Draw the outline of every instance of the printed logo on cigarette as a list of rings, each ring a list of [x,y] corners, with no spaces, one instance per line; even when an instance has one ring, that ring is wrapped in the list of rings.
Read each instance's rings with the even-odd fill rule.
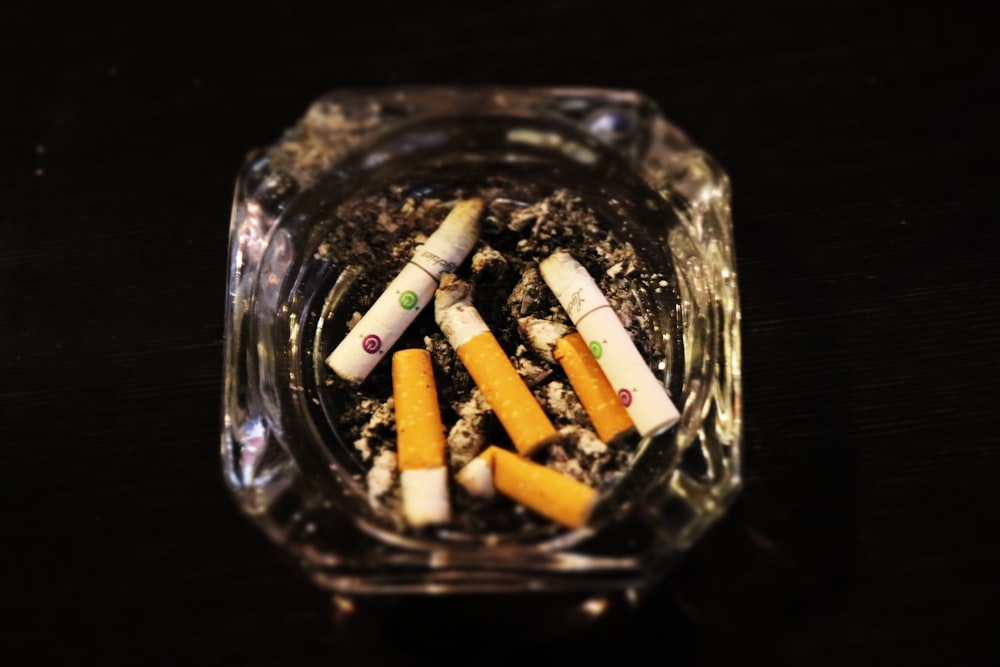
[[[596,359],[600,359],[603,353],[603,349],[601,345],[598,341],[594,340],[589,342],[588,346],[592,354]]]
[[[365,352],[369,354],[376,354],[381,348],[382,342],[379,336],[374,334],[369,334],[362,339],[362,347]]]
[[[452,272],[458,265],[424,249],[421,249],[420,255],[430,263],[441,267],[444,272]]]
[[[399,295],[398,303],[404,310],[412,310],[417,304],[419,299],[417,294],[413,290],[408,290]]]
[[[566,308],[567,312],[572,315],[583,308],[582,288],[580,288],[570,296],[567,301]]]
[[[621,403],[624,407],[628,407],[631,405],[633,398],[632,394],[627,388],[623,388],[618,390],[618,396]]]

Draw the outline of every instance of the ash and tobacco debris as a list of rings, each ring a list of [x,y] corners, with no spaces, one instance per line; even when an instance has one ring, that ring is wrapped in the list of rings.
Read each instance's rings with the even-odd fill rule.
[[[473,388],[466,400],[455,403],[451,406],[458,418],[454,425],[450,429],[447,436],[447,444],[449,455],[449,467],[454,473],[459,470],[483,450],[487,446],[486,435],[486,421],[491,411],[488,404],[478,388]]]
[[[455,271],[458,278],[471,284],[473,302],[563,438],[560,443],[546,447],[535,460],[596,488],[606,488],[625,472],[636,444],[635,437],[604,444],[596,435],[583,408],[551,353],[532,345],[526,331],[533,319],[561,325],[567,332],[572,325],[538,272],[537,263],[558,249],[568,250],[593,275],[648,360],[665,357],[643,285],[658,286],[667,279],[644,268],[630,244],[617,238],[581,199],[564,188],[541,194],[532,187],[507,183],[490,183],[475,192],[487,198],[480,240],[468,259]],[[437,228],[456,200],[472,193],[462,188],[417,197],[403,184],[349,200],[336,207],[327,238],[318,246],[317,258],[363,269],[352,287],[351,310],[330,318],[327,327],[339,327],[342,336],[412,256],[415,247]],[[447,441],[450,470],[457,471],[489,444],[511,447],[508,437],[457,356],[437,326],[430,307],[418,317],[392,350],[416,347],[427,349],[432,358]],[[398,503],[398,475],[395,471],[395,428],[392,406],[390,364],[386,358],[359,387],[345,387],[328,378],[327,386],[339,396],[338,430],[353,449],[355,459],[364,470],[368,495],[377,507],[392,508]],[[488,503],[468,496],[458,483],[453,485],[453,527],[473,532],[553,528],[547,521],[502,498]]]

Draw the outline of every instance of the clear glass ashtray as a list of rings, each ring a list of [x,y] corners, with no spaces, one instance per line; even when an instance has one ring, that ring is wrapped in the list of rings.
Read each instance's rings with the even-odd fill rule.
[[[225,478],[240,507],[265,533],[299,560],[315,583],[339,593],[489,593],[610,591],[649,587],[723,514],[739,491],[742,425],[738,294],[733,252],[728,179],[718,165],[666,119],[651,100],[634,92],[600,89],[408,88],[340,91],[321,98],[275,144],[251,154],[238,176],[230,231],[222,455]],[[605,358],[602,367],[624,407],[645,377],[670,401],[646,410],[654,425],[624,429],[600,436],[561,359],[552,357],[552,340],[584,328],[544,275],[544,261],[560,253],[575,259],[588,294],[606,298],[614,329],[627,333],[641,367]],[[444,441],[442,487],[447,516],[428,522],[411,522],[402,498],[395,381],[391,356],[410,349],[427,351],[440,424],[429,432]],[[518,413],[506,420],[483,384],[500,375],[499,366],[472,373],[448,325],[439,325],[443,285],[457,281],[468,287],[467,302],[479,315],[526,392],[509,399],[516,409],[534,402],[555,435],[523,452],[511,429],[529,420]],[[394,278],[432,245],[444,220],[471,201],[476,203],[467,223],[477,230],[466,255],[441,260],[427,293],[400,289]],[[492,444],[525,473],[512,483],[501,478],[501,455],[489,459],[498,494],[481,496],[460,483],[461,473]],[[363,317],[388,293],[408,318],[392,336],[361,336]],[[331,353],[356,334],[350,362],[372,366],[353,379],[331,367]],[[552,473],[586,496],[585,508],[568,521],[552,511],[566,501]],[[597,361],[610,343],[592,334],[589,349]]]

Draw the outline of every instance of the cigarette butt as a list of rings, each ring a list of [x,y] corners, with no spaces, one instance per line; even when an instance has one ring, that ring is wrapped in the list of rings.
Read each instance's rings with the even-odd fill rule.
[[[557,341],[554,356],[564,370],[576,394],[591,420],[600,439],[607,443],[634,427],[631,418],[619,399],[618,395],[607,379],[583,338],[577,333],[571,333]]]
[[[640,434],[644,437],[671,426],[679,419],[679,411],[672,402],[663,383],[654,375],[598,286],[586,269],[567,252],[558,251],[539,264],[541,274],[580,333]]]
[[[445,275],[435,297],[435,314],[439,325],[519,452],[526,456],[559,437],[557,431],[471,302],[468,284]]]
[[[398,466],[401,471],[401,485],[404,516],[411,525],[423,525],[450,521],[450,508],[447,484],[444,427],[441,418],[430,355],[425,349],[407,349],[394,353],[392,364],[393,395],[396,420]]]
[[[397,449],[400,470],[422,469],[445,465],[445,441],[444,428],[441,418],[430,353],[423,349],[408,349],[396,352],[393,356],[392,369],[393,393],[397,435]]]
[[[372,306],[326,359],[327,365],[340,377],[355,384],[363,381],[430,301],[442,274],[453,271],[463,261],[477,241],[479,233],[479,218],[485,205],[482,199],[473,198],[458,202],[438,228],[422,245],[417,247],[411,260],[393,280]]]
[[[488,468],[492,485],[498,491],[519,503],[569,528],[579,528],[587,522],[597,498],[596,490],[574,479],[503,449],[491,446],[459,472],[458,481],[482,484],[486,478],[482,468]],[[465,473],[474,466],[475,470]]]
[[[558,433],[520,376],[515,369],[491,332],[486,331],[476,336],[460,347],[457,351],[460,358],[507,432],[518,451],[527,456],[558,437]]]

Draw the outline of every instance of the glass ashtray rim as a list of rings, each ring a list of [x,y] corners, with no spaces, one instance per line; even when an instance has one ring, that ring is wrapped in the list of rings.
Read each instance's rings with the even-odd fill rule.
[[[576,544],[587,539],[592,532],[585,528],[574,532],[580,532],[579,537],[567,541],[567,533],[558,534],[550,540],[557,544],[551,548],[556,551],[571,548]],[[609,92],[619,95],[623,95],[627,97],[629,102],[637,104],[652,104],[647,98],[639,93],[634,93],[630,91],[605,91],[602,89],[583,89],[588,94]],[[559,89],[531,88],[527,89],[521,88],[515,90],[520,94],[529,93],[533,95],[542,95],[556,91],[568,96],[575,92],[579,92],[581,89],[574,89],[568,88]],[[331,102],[329,101],[358,95],[358,91],[351,91],[347,93],[341,92],[321,97],[320,102],[326,104]],[[421,545],[421,548],[432,550],[450,547],[454,543],[450,542],[443,542],[439,540],[434,540],[426,545]],[[730,491],[734,491],[739,485],[739,468],[738,451],[736,451],[736,477],[734,481],[734,485],[730,485]],[[535,549],[544,550],[545,546],[544,542],[522,545],[528,549]],[[249,162],[241,174],[241,180],[253,170],[253,165]],[[482,94],[484,90],[493,93],[500,89],[491,87],[472,89]],[[426,94],[430,91],[440,89],[433,89],[421,88],[422,93]],[[397,97],[401,94],[398,89],[391,93],[392,96]],[[229,329],[230,321],[227,321],[227,338],[231,332]],[[396,545],[410,548],[417,545],[405,544],[407,545]],[[234,212],[234,231],[236,227],[236,216]],[[728,190],[726,189],[723,194],[727,199],[728,195]],[[300,400],[309,400],[303,394]],[[371,91],[360,91],[364,94],[370,94]],[[428,114],[422,114],[420,118],[426,118]],[[689,150],[698,151],[692,145]],[[699,239],[691,239],[697,244]],[[239,188],[236,197],[239,200]],[[737,303],[737,318],[738,316],[738,301]],[[401,93],[405,95],[406,89]],[[236,206],[240,205],[238,200]],[[275,224],[275,229],[279,226]],[[275,231],[272,228],[270,232]],[[732,496],[731,492],[728,497]]]

